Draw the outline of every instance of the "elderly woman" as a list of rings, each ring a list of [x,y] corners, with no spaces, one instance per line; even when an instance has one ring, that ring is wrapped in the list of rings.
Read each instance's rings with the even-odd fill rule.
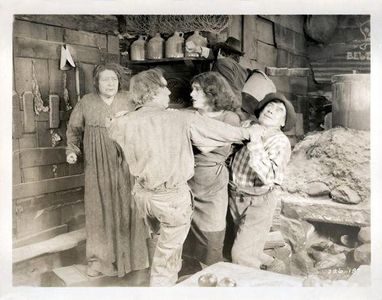
[[[202,152],[195,148],[194,150],[195,158],[195,176],[188,182],[195,197],[194,205],[195,205],[191,229],[188,236],[185,251],[185,256],[190,256],[190,252],[193,257],[204,264],[209,265],[223,260],[223,246],[225,234],[226,220],[226,216],[228,204],[228,188],[229,174],[225,162],[231,151],[231,145],[228,145],[216,148],[210,152],[205,148]],[[193,103],[193,107],[199,111],[202,115],[227,123],[234,126],[240,126],[240,119],[238,115],[233,112],[235,100],[234,95],[229,85],[222,75],[216,72],[206,72],[195,76],[192,80],[192,90],[191,95]]]
[[[70,117],[67,129],[67,162],[73,164],[77,162],[77,157],[83,154],[85,169],[85,193],[84,197],[87,240],[86,244],[87,272],[89,276],[105,275],[110,276],[123,276],[133,270],[146,269],[148,265],[147,231],[142,218],[139,218],[134,206],[131,196],[131,185],[128,167],[115,143],[108,136],[105,126],[105,120],[122,111],[131,111],[133,107],[125,93],[120,92],[121,85],[122,67],[116,64],[104,64],[96,66],[93,73],[95,93],[86,94],[76,105]]]

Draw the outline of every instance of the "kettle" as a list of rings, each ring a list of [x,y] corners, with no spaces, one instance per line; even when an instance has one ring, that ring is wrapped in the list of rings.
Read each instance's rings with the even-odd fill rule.
[[[184,45],[184,33],[182,32],[175,31],[173,36],[172,36],[166,41],[165,48],[165,54],[166,58],[179,58],[184,57],[183,47]]]
[[[193,42],[195,46],[199,47],[206,47],[207,45],[207,39],[199,34],[199,31],[195,31],[193,35],[192,35],[187,39],[186,44],[189,42]],[[185,51],[186,53],[186,57],[198,57],[199,55],[199,54],[195,52],[191,52],[191,51],[187,49],[187,46]]]
[[[140,35],[138,39],[132,43],[131,48],[131,60],[140,61],[145,60],[145,45],[147,37],[145,36]]]
[[[160,33],[157,33],[156,35],[147,42],[147,58],[150,59],[159,59],[163,58],[163,48],[164,40],[161,38]]]

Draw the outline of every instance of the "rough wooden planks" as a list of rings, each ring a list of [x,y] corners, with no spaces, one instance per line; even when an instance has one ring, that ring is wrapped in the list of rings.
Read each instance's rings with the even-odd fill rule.
[[[13,186],[13,198],[16,199],[29,197],[38,195],[60,191],[67,190],[83,186],[84,184],[84,177],[83,173],[78,175],[68,176],[58,178],[43,180],[38,182],[24,183]]]
[[[109,53],[116,54],[119,56],[120,52],[120,49],[119,40],[117,36],[109,35],[107,35],[107,49]]]
[[[13,30],[14,36],[20,37],[24,37],[37,39],[41,39],[43,40],[47,38],[47,34],[46,27],[45,25],[19,20],[15,20],[14,25],[14,32]]]
[[[34,107],[33,95],[32,92],[26,91],[28,92],[24,92],[22,98],[23,98],[22,103],[23,101],[23,120],[24,132],[27,133],[34,133],[36,130],[35,118]]]
[[[59,59],[61,46],[55,42],[51,42],[44,40],[38,40],[30,38],[24,37],[15,37],[14,42],[14,55],[17,57],[40,58],[43,59]]]
[[[113,33],[118,27],[118,22],[116,17],[111,15],[62,15],[16,15],[15,19],[36,22],[44,24],[67,28],[76,30],[80,30],[92,32],[105,33]]]
[[[19,184],[23,181],[22,180],[20,166],[20,158],[18,150],[13,152],[12,167],[12,185]]]
[[[274,27],[273,22],[270,21],[264,18],[258,17],[256,18],[255,37],[255,38],[264,43],[266,43],[270,45],[274,45],[275,44],[274,37]]]
[[[13,239],[19,239],[35,233],[43,231],[63,224],[67,224],[70,230],[78,226],[78,224],[83,223],[84,211],[84,204],[83,200],[84,196],[84,189],[82,188],[68,190],[25,198],[17,199],[13,199],[13,218],[14,224]]]
[[[14,90],[13,94],[12,103],[12,138],[20,138],[22,135],[23,130],[22,125],[22,120],[20,112],[20,99],[17,93]]]
[[[68,230],[68,226],[67,224],[64,224],[57,226],[35,233],[34,233],[19,239],[14,239],[12,244],[13,248],[17,248],[28,245],[34,243],[43,241],[52,238],[56,236],[67,232]]]
[[[275,24],[275,41],[277,48],[280,48],[286,50],[295,54],[304,55],[306,54],[306,47],[304,35],[295,32],[289,29],[278,24]]]
[[[66,162],[65,147],[58,147],[56,148],[44,148],[24,149],[20,150],[20,167],[22,168],[38,166],[56,164]]]
[[[60,100],[58,95],[49,95],[49,128],[58,128],[60,123],[60,119],[59,108]]]
[[[243,23],[243,42],[242,40],[243,48],[243,52],[245,52],[245,56],[249,59],[257,59],[258,53],[257,48],[257,37],[254,33],[257,25],[256,21],[256,17],[252,15],[246,15],[248,16],[244,16]]]
[[[17,263],[45,254],[53,253],[67,250],[75,247],[81,242],[86,240],[86,234],[85,229],[81,229],[71,232],[62,234],[48,240],[41,242],[36,243],[18,248],[13,249],[13,264]]]
[[[66,29],[65,28],[64,35],[64,41],[69,44],[82,45],[89,47],[102,48],[107,48],[107,39],[106,35],[81,31]]]

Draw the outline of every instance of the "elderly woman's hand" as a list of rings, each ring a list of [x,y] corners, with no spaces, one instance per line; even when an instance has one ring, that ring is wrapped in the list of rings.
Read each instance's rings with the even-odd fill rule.
[[[69,164],[75,164],[77,161],[77,155],[75,153],[71,153],[67,155],[66,160]]]

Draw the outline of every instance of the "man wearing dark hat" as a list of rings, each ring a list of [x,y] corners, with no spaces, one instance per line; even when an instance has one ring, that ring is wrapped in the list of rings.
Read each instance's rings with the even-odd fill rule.
[[[291,154],[291,146],[287,136],[282,132],[290,130],[294,126],[296,117],[293,105],[280,93],[271,93],[258,103],[253,112],[258,119],[259,124],[255,125],[257,130],[253,131],[250,143],[244,146],[235,154],[232,165],[232,176],[229,188],[230,201],[229,203],[230,211],[237,229],[236,237],[231,251],[233,263],[258,268],[265,265],[268,270],[281,273],[285,271],[285,264],[281,261],[267,255],[263,251],[267,236],[271,226],[274,212],[277,204],[276,187],[282,184],[285,170]]]
[[[196,47],[192,44],[186,44],[190,51],[199,53],[202,57],[211,58],[216,57],[216,61],[214,63],[212,67],[212,71],[219,72],[227,81],[230,85],[236,97],[236,107],[239,108],[241,107],[242,99],[241,92],[246,80],[248,76],[248,71],[243,67],[239,64],[240,57],[245,54],[241,51],[241,42],[237,39],[233,37],[228,37],[226,41],[215,44],[212,50],[210,48],[202,47]]]

